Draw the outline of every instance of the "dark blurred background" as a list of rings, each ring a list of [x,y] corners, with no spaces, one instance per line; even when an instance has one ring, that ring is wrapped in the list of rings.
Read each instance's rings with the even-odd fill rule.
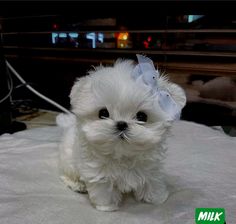
[[[161,71],[169,74],[170,79],[183,87],[186,92],[188,101],[183,111],[181,119],[200,123],[212,126],[221,126],[228,133],[234,135],[234,129],[236,125],[236,16],[234,2],[220,1],[123,1],[118,2],[78,1],[27,2],[9,1],[0,3],[0,30],[1,34],[0,57],[0,123],[3,133],[14,119],[22,113],[28,113],[38,108],[43,108],[51,110],[59,110],[32,93],[13,76],[5,66],[4,58],[8,60],[15,69],[31,86],[68,109],[70,108],[68,95],[75,79],[85,75],[92,67],[101,64],[111,64],[118,58],[125,58],[136,59],[136,53],[141,53],[150,57]]]

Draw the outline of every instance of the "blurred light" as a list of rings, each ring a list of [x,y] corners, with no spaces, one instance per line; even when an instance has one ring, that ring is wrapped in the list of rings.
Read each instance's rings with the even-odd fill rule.
[[[58,38],[67,38],[67,34],[67,33],[61,32],[63,33],[60,33],[52,32],[52,43],[55,44],[56,44]],[[72,33],[69,33],[68,34],[71,38],[78,38],[79,34],[74,32],[70,32]]]
[[[188,22],[190,23],[204,16],[205,15],[188,15]]]
[[[53,29],[58,29],[59,28],[58,24],[53,24]]]
[[[96,34],[95,32],[91,32],[91,33],[86,34],[86,38],[90,40],[92,40],[92,48],[96,48],[96,40],[100,41],[102,44],[104,41],[104,35],[105,34],[101,33]]]
[[[147,40],[148,40],[149,43],[152,39],[152,37],[150,35]]]
[[[126,40],[128,39],[128,37],[125,33],[125,35],[123,35],[123,39]]]
[[[79,34],[77,33],[69,33],[69,36],[72,38],[78,38]]]
[[[94,32],[86,34],[86,38],[92,40],[92,48],[95,48],[96,46],[96,34]]]
[[[117,44],[118,48],[127,48],[128,46],[129,40],[128,42],[129,33],[125,32],[126,33],[121,32],[123,33],[118,33],[117,36]]]
[[[55,44],[56,42],[56,38],[58,37],[58,33],[52,33],[52,43]]]
[[[125,33],[119,33],[118,36],[118,40],[127,40],[129,35],[127,32]]]
[[[143,41],[144,46],[145,48],[149,48],[149,43],[147,41]]]
[[[104,34],[100,33],[98,35],[98,39],[102,44],[104,40]]]
[[[59,33],[59,37],[62,38],[66,38],[67,36],[67,34],[65,33]]]

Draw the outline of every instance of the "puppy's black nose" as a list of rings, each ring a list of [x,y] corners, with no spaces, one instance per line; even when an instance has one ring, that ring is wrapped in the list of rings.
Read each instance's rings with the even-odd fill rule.
[[[122,121],[118,121],[116,125],[116,127],[119,131],[123,131],[127,129],[128,128],[128,124],[126,122]]]

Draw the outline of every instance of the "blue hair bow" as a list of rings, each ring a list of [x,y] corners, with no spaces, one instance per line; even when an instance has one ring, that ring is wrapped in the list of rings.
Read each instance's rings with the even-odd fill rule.
[[[152,60],[149,58],[145,56],[137,54],[138,63],[135,67],[132,73],[132,77],[136,80],[136,82],[149,88],[152,93],[157,96],[157,100],[162,110],[168,115],[170,120],[176,120],[180,118],[180,116],[181,110],[179,106],[175,101],[167,89],[160,89],[158,86],[158,80],[160,76],[158,70],[156,70]]]

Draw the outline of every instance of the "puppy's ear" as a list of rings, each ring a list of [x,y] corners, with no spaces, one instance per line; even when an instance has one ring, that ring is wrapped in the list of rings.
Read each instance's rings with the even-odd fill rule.
[[[75,104],[76,103],[78,98],[79,98],[80,92],[83,92],[84,90],[84,85],[85,87],[87,77],[85,76],[86,77],[77,78],[72,87],[69,97],[70,97],[70,101],[71,105]]]
[[[181,108],[181,109],[185,106],[186,102],[186,95],[183,89],[178,85],[169,81],[167,77],[163,76],[160,76],[158,81],[158,85],[160,89],[167,90],[171,95],[175,101]]]
[[[85,77],[78,78],[75,82],[71,90],[70,97],[70,101],[72,108],[71,108],[74,113],[83,115],[82,114],[87,112],[91,109],[89,107],[91,104],[92,99],[91,92],[91,78],[88,76],[83,76]]]

